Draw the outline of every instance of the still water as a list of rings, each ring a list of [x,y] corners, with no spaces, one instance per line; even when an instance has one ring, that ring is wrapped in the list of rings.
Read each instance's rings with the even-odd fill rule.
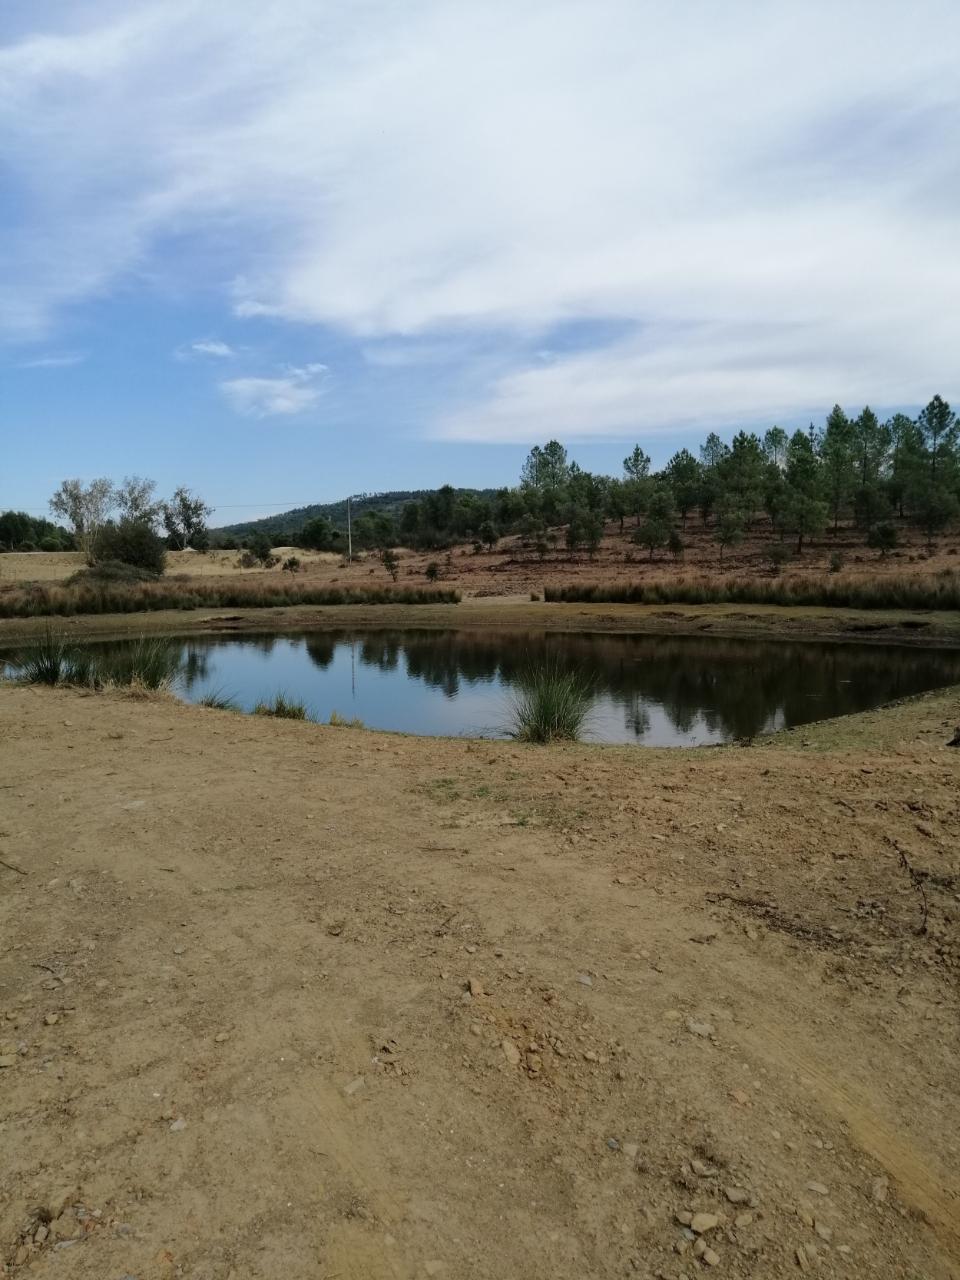
[[[723,743],[838,715],[871,709],[891,700],[960,681],[960,652],[899,647],[614,635],[378,630],[374,631],[191,638],[181,642],[181,666],[174,691],[191,702],[215,691],[229,695],[246,710],[279,692],[304,701],[312,717],[326,721],[333,711],[373,728],[429,735],[508,736],[511,688],[532,663],[547,660],[588,672],[596,690],[585,736],[594,741],[662,746]]]

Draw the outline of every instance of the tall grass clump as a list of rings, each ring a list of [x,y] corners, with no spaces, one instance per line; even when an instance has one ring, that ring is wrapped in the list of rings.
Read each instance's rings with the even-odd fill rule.
[[[55,686],[62,684],[96,687],[102,682],[99,664],[90,650],[76,644],[63,633],[55,631],[48,626],[41,637],[15,652],[2,666],[6,666],[15,678],[25,683]]]
[[[241,708],[238,702],[231,696],[220,690],[214,690],[198,699],[196,705],[211,709],[224,711],[239,712]]]
[[[564,670],[556,663],[547,662],[530,667],[521,675],[513,699],[509,732],[518,741],[544,743],[561,740],[577,740],[581,735],[593,699],[593,685],[589,678],[574,670]]]
[[[272,717],[304,721],[309,719],[305,704],[301,701],[288,698],[282,691],[275,695],[272,701],[260,701],[254,706],[253,714]]]
[[[103,656],[100,663],[101,678],[106,682],[124,686],[135,684],[153,690],[168,688],[178,671],[181,663],[181,650],[178,644],[159,638],[141,636],[138,640]]]
[[[960,610],[960,575],[952,573],[930,578],[898,576],[863,578],[832,575],[828,578],[791,577],[735,579],[684,578],[646,583],[553,586],[545,588],[544,597],[547,602],[652,604],[746,604],[851,608],[867,610]]]
[[[423,605],[460,602],[460,592],[451,589],[374,587],[362,589],[314,586],[291,575],[265,582],[228,579],[171,579],[140,581],[124,581],[98,576],[78,575],[76,580],[60,585],[38,583],[12,584],[0,588],[0,617],[68,616],[166,610],[190,610],[210,608],[265,608],[290,606],[399,605]]]

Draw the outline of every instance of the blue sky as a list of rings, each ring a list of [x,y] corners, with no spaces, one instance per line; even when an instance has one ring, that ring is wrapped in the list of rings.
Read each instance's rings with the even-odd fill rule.
[[[709,431],[804,425],[834,404],[915,409],[936,391],[956,399],[960,89],[951,58],[960,41],[960,9],[953,3],[673,3],[668,0],[487,0],[483,3],[293,0],[212,5],[200,0],[5,0],[0,27],[0,504],[39,511],[64,476],[149,474],[166,493],[183,482],[217,505],[216,524],[354,492],[440,484],[494,485],[513,481],[530,445],[558,436],[585,466],[613,472],[636,440],[659,462]]]

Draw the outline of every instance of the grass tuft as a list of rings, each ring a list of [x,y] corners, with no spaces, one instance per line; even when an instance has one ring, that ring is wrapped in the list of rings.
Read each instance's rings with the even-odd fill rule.
[[[330,715],[328,723],[331,727],[346,727],[358,729],[365,728],[364,722],[358,717],[348,718],[333,710]]]
[[[511,712],[510,734],[518,741],[544,743],[561,740],[574,741],[580,737],[593,700],[593,685],[588,677],[576,670],[564,670],[554,661],[530,667],[520,678],[514,697]]]
[[[196,704],[205,708],[224,711],[239,712],[241,708],[238,702],[231,696],[218,689],[210,692],[199,699]]]
[[[253,710],[253,714],[272,717],[304,721],[310,718],[305,705],[302,701],[288,698],[283,692],[278,692],[271,702],[262,701],[257,703]]]
[[[122,686],[137,685],[147,689],[155,690],[168,688],[178,671],[180,664],[180,646],[161,638],[141,636],[138,640],[104,656],[100,663],[100,673],[103,681]]]

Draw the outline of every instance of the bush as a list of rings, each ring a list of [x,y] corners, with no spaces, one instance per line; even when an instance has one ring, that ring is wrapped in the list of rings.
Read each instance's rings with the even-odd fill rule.
[[[873,549],[878,550],[882,559],[897,547],[899,538],[897,528],[891,522],[883,522],[873,525],[869,530],[867,536],[867,545]]]
[[[773,573],[778,574],[784,565],[791,557],[791,553],[788,547],[783,543],[775,543],[767,548],[766,555],[771,567]]]
[[[282,565],[282,571],[293,573],[299,572],[302,566],[301,560],[297,556],[293,555],[285,560]]]
[[[59,552],[62,548],[62,544],[58,538],[51,536],[46,536],[39,541],[39,550],[46,552]]]
[[[557,740],[576,740],[580,735],[592,701],[593,689],[591,682],[578,671],[563,671],[558,664],[549,662],[529,669],[521,675],[513,701],[510,734],[519,741],[545,743]]]
[[[344,727],[360,729],[365,728],[364,722],[358,717],[348,718],[341,715],[336,710],[332,710],[330,715],[328,723],[331,727]]]
[[[838,573],[842,570],[844,562],[842,554],[838,551],[833,551],[830,556],[829,563],[829,573]]]
[[[132,566],[158,577],[162,575],[166,566],[166,550],[163,540],[143,520],[124,520],[116,524],[105,525],[98,536],[94,548],[94,564],[105,562]]]
[[[67,579],[67,586],[81,586],[85,584],[105,585],[110,584],[133,584],[157,581],[157,575],[151,571],[117,561],[104,561],[91,567],[77,571]]]
[[[435,561],[430,561],[425,568],[425,575],[428,581],[435,582],[438,580],[440,572],[439,564]]]
[[[753,578],[722,581],[680,578],[666,582],[546,587],[544,594],[545,601],[553,602],[643,604],[748,604],[901,610],[960,610],[960,576],[951,574],[946,578],[884,577],[865,579],[850,577],[793,577],[786,579]]]
[[[205,695],[198,700],[197,705],[210,709],[238,712],[242,709],[235,699],[220,690],[215,690]]]

